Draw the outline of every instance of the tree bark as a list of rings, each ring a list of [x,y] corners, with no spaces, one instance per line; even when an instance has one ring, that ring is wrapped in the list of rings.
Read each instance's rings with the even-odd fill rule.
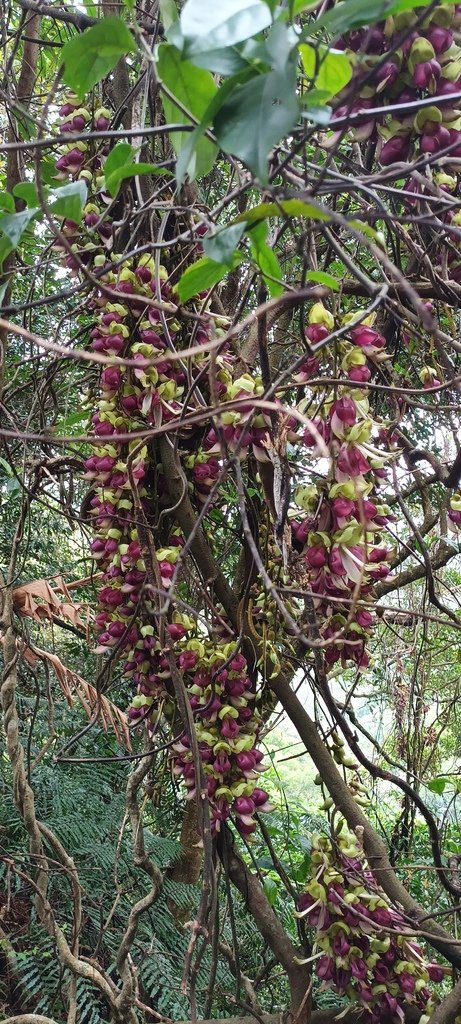
[[[307,965],[296,963],[296,957],[302,958],[302,952],[295,947],[286,933],[279,919],[270,905],[259,880],[248,868],[234,847],[230,832],[226,829],[218,836],[218,850],[224,869],[228,871],[229,878],[241,894],[248,910],[252,916],[263,938],[287,974],[290,989],[291,1003],[290,1011],[296,1024],[309,1024],[311,1018],[310,973]]]

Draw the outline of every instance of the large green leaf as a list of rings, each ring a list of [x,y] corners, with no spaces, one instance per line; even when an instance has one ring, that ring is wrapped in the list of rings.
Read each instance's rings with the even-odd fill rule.
[[[323,29],[334,34],[340,34],[352,28],[358,27],[378,21],[389,13],[393,0],[341,0],[308,27],[311,34]],[[311,0],[294,0],[292,11],[295,16],[313,7]]]
[[[136,44],[133,36],[123,21],[119,17],[105,17],[97,24],[87,29],[81,34],[73,36],[62,49],[63,71],[63,78],[66,84],[72,88],[79,97],[83,98],[87,92],[113,69],[123,55],[136,50]]]
[[[235,218],[233,223],[239,223],[243,221],[249,224],[254,224],[269,217],[279,217],[285,215],[291,217],[298,217],[305,218],[327,222],[331,220],[330,214],[322,208],[306,202],[300,199],[294,198],[277,202],[266,202],[261,204],[246,211]]]
[[[208,105],[198,125],[190,134],[179,155],[176,168],[176,177],[179,188],[187,176],[193,177],[195,152],[205,131],[209,128],[227,97],[231,94],[237,83],[241,84],[242,78],[250,78],[253,71],[249,70],[242,75],[233,76],[225,80]]]
[[[347,85],[352,76],[352,68],[346,53],[334,50],[329,50],[325,47],[316,48],[307,44],[301,44],[299,48],[302,62],[306,76],[312,80],[316,88],[327,94],[328,99],[336,95]]]
[[[87,200],[87,186],[84,180],[71,182],[61,187],[53,189],[53,193],[49,205],[50,212],[57,217],[68,219],[78,223],[80,222],[82,216],[83,208]]]
[[[199,122],[217,91],[212,75],[209,71],[196,67],[191,63],[182,59],[176,47],[168,43],[163,43],[159,46],[157,70],[161,80],[182,106]],[[217,154],[217,148],[211,140],[199,137],[191,154],[187,169],[190,178],[208,173],[213,165]],[[171,98],[162,92],[162,101],[166,123],[179,121],[185,124],[189,119]],[[171,142],[178,157],[188,140],[188,134],[183,132],[172,132]]]
[[[208,236],[203,239],[203,248],[206,256],[212,260],[231,267],[233,263],[235,250],[245,229],[245,225],[241,223],[229,226],[219,230],[213,235]]]
[[[25,231],[33,219],[40,211],[36,208],[31,208],[26,210],[11,214],[0,215],[0,231],[8,240],[12,248],[16,247]]]
[[[244,85],[238,85],[229,95],[216,116],[214,127],[219,144],[224,151],[241,159],[263,185],[268,182],[267,163],[270,151],[295,126],[300,108],[296,96],[293,72],[281,74],[277,70],[251,78]]]
[[[319,31],[324,30],[334,35],[343,33],[352,29],[375,23],[393,14],[427,5],[427,0],[340,0],[323,15],[309,25],[309,31],[311,35]],[[292,7],[292,14],[296,15],[313,9],[314,5],[311,0],[294,0]],[[454,4],[457,0],[445,0],[450,4]]]
[[[205,0],[187,0],[180,17],[180,27],[184,43],[184,54],[189,57],[210,50],[226,48],[254,36],[271,24],[272,16],[268,5],[261,0],[214,0],[210,3]]]
[[[185,303],[192,297],[203,291],[206,291],[222,280],[229,270],[229,266],[225,263],[220,263],[210,259],[207,257],[203,257],[191,266],[184,272],[179,281],[177,287],[178,296],[181,303]],[[241,261],[243,257],[239,254],[235,252],[232,268],[235,268]]]
[[[21,181],[14,186],[13,191],[13,195],[23,200],[28,207],[39,208],[39,200],[35,184],[29,181]],[[14,209],[14,202],[13,204],[13,211]]]
[[[306,280],[322,284],[334,291],[338,291],[340,288],[340,283],[334,276],[327,272],[319,271],[308,271],[306,274]]]
[[[450,781],[449,779],[441,777],[436,777],[427,783],[427,788],[432,792],[438,795],[442,795],[444,791],[446,786]]]
[[[31,208],[15,213],[8,213],[0,215],[0,268],[6,258],[17,246],[22,236],[35,216],[41,212],[36,208]]]
[[[135,152],[132,146],[126,142],[119,142],[114,147],[109,154],[104,164],[104,172],[106,187],[109,193],[112,197],[116,196],[119,190],[121,182],[126,179],[140,175],[147,174],[157,175],[162,174],[169,174],[170,172],[158,168],[153,164],[134,161]]]

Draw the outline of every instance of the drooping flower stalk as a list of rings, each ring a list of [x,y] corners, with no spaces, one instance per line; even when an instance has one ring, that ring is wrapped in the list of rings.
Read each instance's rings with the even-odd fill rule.
[[[313,837],[311,856],[312,874],[299,901],[299,916],[316,929],[315,952],[320,949],[323,953],[316,961],[316,973],[324,988],[331,988],[362,1008],[365,1024],[380,1024],[404,1021],[404,1007],[414,1005],[422,1014],[419,1024],[427,1024],[436,1003],[427,985],[442,981],[444,972],[438,964],[427,962],[400,909],[391,904],[371,873],[358,837],[341,829],[330,839],[325,835]]]

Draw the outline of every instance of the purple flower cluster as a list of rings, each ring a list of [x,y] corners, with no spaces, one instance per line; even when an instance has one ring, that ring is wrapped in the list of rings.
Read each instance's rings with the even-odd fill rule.
[[[429,986],[430,982],[441,982],[444,970],[435,963],[427,963],[400,910],[389,902],[374,877],[365,859],[362,847],[355,835],[342,831],[330,841],[325,835],[312,837],[312,876],[299,900],[299,916],[306,917],[309,924],[316,929],[315,945],[323,952],[316,962],[316,972],[324,987],[333,989],[340,995],[359,1005],[364,1013],[364,1020],[370,1024],[387,1024],[404,1021],[404,1007],[414,1004],[421,1012],[420,1024],[426,1024],[435,1005]]]
[[[253,814],[270,810],[268,794],[258,786],[259,774],[264,770],[262,752],[256,747],[261,726],[261,720],[256,707],[257,698],[244,655],[236,652],[235,642],[225,642],[215,639],[196,639],[186,642],[178,656],[178,664],[183,674],[195,722],[196,734],[210,803],[212,831],[219,831],[222,822],[232,816],[240,833],[247,838],[257,829]],[[196,770],[188,737],[184,733],[173,746],[174,758],[173,774],[184,780],[187,791],[187,799],[195,798],[197,783]]]
[[[236,641],[228,642],[232,632],[199,637],[194,619],[174,610],[161,641],[155,625],[156,594],[148,575],[136,523],[140,508],[149,521],[153,493],[146,480],[154,467],[146,445],[125,438],[133,431],[179,420],[186,376],[180,361],[168,357],[178,341],[179,328],[166,271],[147,254],[131,262],[101,250],[112,248],[112,226],[104,217],[103,178],[98,177],[106,151],[104,146],[96,154],[87,142],[66,145],[56,163],[59,178],[83,178],[94,192],[91,203],[85,206],[82,225],[64,221],[63,231],[79,259],[84,254],[101,272],[101,292],[93,295],[94,325],[90,331],[92,350],[108,358],[125,356],[136,364],[130,368],[108,364],[101,370],[97,403],[91,419],[92,431],[99,443],[85,462],[84,478],[91,483],[90,513],[93,530],[91,554],[102,574],[95,625],[98,631],[96,652],[123,658],[123,674],[132,679],[137,690],[127,714],[133,724],[144,722],[154,731],[160,713],[173,718],[174,705],[168,649],[172,645],[187,688],[210,800],[212,826],[215,831],[231,814],[240,832],[249,837],[256,827],[254,812],[269,810],[267,793],[257,785],[263,756],[256,746],[261,724],[256,707],[256,693],[243,655],[236,652]],[[160,588],[170,589],[184,541],[173,519],[167,544],[155,550]],[[62,106],[60,131],[81,133],[85,127],[102,129],[109,124],[110,112],[100,109],[93,118],[70,97]],[[200,503],[220,471],[220,463],[210,455],[213,444],[210,430],[207,442],[208,456],[194,457],[192,478],[195,497]],[[173,745],[173,772],[183,780],[189,800],[195,793],[196,772],[186,735]],[[249,393],[255,387],[250,377],[232,384],[232,357],[224,349],[217,355],[218,387],[233,399]],[[193,365],[199,373],[207,356],[208,329],[202,324],[195,333],[194,346],[203,345],[203,356],[197,352]],[[155,467],[155,500],[161,504],[164,481],[159,467]],[[252,410],[251,403],[237,414],[234,433],[240,433],[237,426]],[[74,271],[79,261],[66,254],[66,265]],[[97,231],[98,240],[82,242]],[[152,299],[160,300],[158,306],[145,304]]]
[[[344,387],[326,390],[322,384],[311,389],[311,404],[318,410],[311,426],[304,430],[302,442],[319,459],[327,452],[330,464],[317,485],[297,488],[294,499],[305,514],[297,514],[292,522],[293,544],[303,558],[306,582],[312,590],[322,637],[330,642],[325,648],[325,663],[330,666],[340,659],[345,666],[352,662],[362,669],[369,663],[365,645],[374,624],[373,605],[373,583],[388,576],[390,552],[380,535],[390,519],[389,510],[378,497],[377,486],[385,477],[386,452],[376,446],[373,436],[375,430],[365,390]],[[356,383],[365,383],[371,378],[370,357],[375,361],[384,356],[385,338],[367,322],[353,327],[353,320],[348,339],[341,342],[338,350],[343,375]],[[333,316],[318,302],[310,311],[307,337],[313,343],[325,340],[334,325]],[[309,359],[300,371],[299,376],[318,375],[320,361]]]
[[[357,141],[372,139],[378,142],[377,158],[383,166],[409,160],[415,154],[438,154],[448,146],[453,157],[458,159],[461,154],[461,111],[458,103],[437,105],[438,98],[453,95],[461,91],[461,49],[455,36],[461,22],[461,4],[441,4],[429,11],[420,23],[421,9],[401,12],[371,28],[353,30],[334,44],[349,53],[353,66],[352,80],[339,96],[335,117],[363,112],[364,118],[353,132],[353,138]],[[407,116],[386,116],[386,106],[390,104],[410,104],[428,96],[434,99],[434,104]],[[366,117],[367,111],[382,106],[383,114]]]

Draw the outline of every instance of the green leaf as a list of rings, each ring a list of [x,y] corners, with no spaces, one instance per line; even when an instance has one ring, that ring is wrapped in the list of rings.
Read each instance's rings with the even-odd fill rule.
[[[1,190],[0,195],[0,209],[6,212],[11,213],[15,213],[15,206],[13,196],[9,193]]]
[[[430,791],[439,795],[443,794],[448,780],[445,778],[438,777],[433,779],[427,783],[427,787]]]
[[[235,250],[241,238],[245,228],[244,223],[239,224],[235,224],[217,231],[215,234],[205,237],[202,242],[204,251],[207,257],[214,261],[225,265],[231,267],[233,263],[234,255]]]
[[[178,158],[176,169],[176,176],[178,187],[180,187],[188,174],[192,178],[194,166],[192,162],[196,148],[205,131],[208,129],[225,100],[232,91],[236,82],[241,82],[242,77],[251,77],[251,69],[242,75],[232,76],[225,81],[214,95],[203,114],[199,124],[189,136]]]
[[[0,234],[0,268],[1,270],[4,261],[9,254],[14,248],[10,242],[8,241],[7,237]],[[8,281],[4,282],[5,287],[2,296],[2,300],[5,293]]]
[[[338,291],[340,287],[340,284],[334,276],[326,272],[318,271],[309,271],[306,275],[306,280],[307,280],[322,284],[334,291]]]
[[[194,65],[222,75],[233,75],[248,68],[248,62],[235,47],[207,51],[201,54],[194,55]]]
[[[278,894],[278,888],[277,884],[270,876],[266,876],[263,880],[263,887],[267,900],[271,907],[275,904]]]
[[[315,88],[311,88],[308,92],[302,94],[300,100],[302,109],[301,116],[308,120],[323,126],[328,125],[331,119],[332,108],[326,104],[330,98],[330,94],[328,90],[323,90]]]
[[[123,21],[117,17],[104,17],[95,25],[87,29],[81,34],[73,36],[62,49],[63,71],[63,80],[81,98],[113,69],[123,55],[136,51],[136,44],[133,36]]]
[[[282,73],[284,73],[293,49],[298,46],[299,38],[292,26],[287,26],[284,22],[277,20],[271,27],[266,37],[265,47],[273,69]]]
[[[299,106],[295,90],[295,80],[292,67],[290,74],[274,71],[254,77],[244,84],[236,87],[227,98],[215,118],[214,129],[220,146],[225,152],[239,157],[250,169],[263,185],[268,181],[267,161],[271,150],[295,126],[299,112]]]
[[[242,220],[249,224],[256,223],[269,217],[279,217],[285,215],[291,217],[298,217],[305,218],[327,222],[331,220],[331,215],[321,208],[299,199],[294,198],[292,199],[282,200],[278,203],[270,202],[263,203],[241,214],[235,219],[233,223],[240,223]]]
[[[2,457],[0,457],[0,467],[3,468],[8,477],[12,477],[13,473],[10,464]]]
[[[174,0],[160,0],[160,15],[162,24],[165,32],[167,32],[171,25],[178,21],[178,12]]]
[[[359,27],[378,20],[389,10],[390,4],[389,0],[344,0],[340,0],[333,9],[328,11],[309,26],[310,32],[316,32],[325,29],[332,33],[342,33],[351,28]],[[304,0],[294,0],[293,9],[293,15],[297,15],[312,5]]]
[[[316,88],[328,94],[328,98],[335,96],[348,84],[352,76],[352,69],[350,61],[345,53],[321,46],[317,48],[307,44],[300,44],[299,49],[303,68],[307,77],[313,80]]]
[[[388,13],[392,15],[404,11],[410,10],[427,5],[427,0],[395,0],[395,2],[391,3]],[[457,2],[457,0],[445,0],[445,4],[453,4]]]
[[[165,85],[178,101],[199,122],[218,90],[209,71],[196,67],[188,61],[184,61],[176,48],[167,42],[159,45],[157,69],[159,76]],[[215,162],[217,147],[211,140],[198,137],[187,168],[190,179],[207,174]],[[189,120],[175,102],[163,93],[162,101],[166,123],[180,120],[183,124]],[[175,132],[170,136],[173,147],[178,157],[188,141],[188,133]]]
[[[87,200],[87,186],[84,180],[79,180],[67,184],[61,187],[53,189],[53,194],[49,206],[50,212],[55,216],[73,221],[78,224],[81,219],[84,206]]]
[[[7,237],[12,249],[17,246],[23,234],[33,219],[39,211],[36,207],[12,214],[0,215],[0,231]]]
[[[123,142],[118,142],[110,152],[104,164],[104,173],[106,186],[108,191],[112,197],[116,196],[119,190],[121,181],[136,176],[143,174],[150,174],[155,175],[164,174],[169,175],[170,171],[165,171],[158,168],[153,164],[140,162],[138,163],[133,160],[135,153],[134,149],[129,143]]]
[[[186,56],[192,56],[210,50],[226,48],[256,35],[271,24],[272,16],[268,5],[261,0],[215,0],[209,3],[202,0],[187,0],[180,17],[181,32],[184,42],[184,51]]]
[[[217,262],[206,257],[203,257],[184,272],[179,281],[176,289],[181,303],[185,303],[189,299],[200,292],[208,290],[220,281],[227,273],[229,268],[226,264]],[[233,262],[232,269],[239,265],[243,257],[236,253]]]
[[[68,428],[87,420],[88,420],[89,416],[88,410],[84,409],[80,409],[57,423],[54,432],[64,436]]]
[[[266,221],[262,221],[254,226],[249,232],[249,238],[252,256],[259,268],[272,298],[284,293],[284,286],[281,280],[282,276],[281,268],[275,252],[267,243],[268,227]]]
[[[40,205],[36,187],[32,182],[19,182],[13,189],[13,195],[25,201],[28,207],[32,207],[36,208]]]
[[[56,185],[56,168],[55,161],[49,157],[45,157],[40,162],[40,172],[42,183],[49,185]]]

